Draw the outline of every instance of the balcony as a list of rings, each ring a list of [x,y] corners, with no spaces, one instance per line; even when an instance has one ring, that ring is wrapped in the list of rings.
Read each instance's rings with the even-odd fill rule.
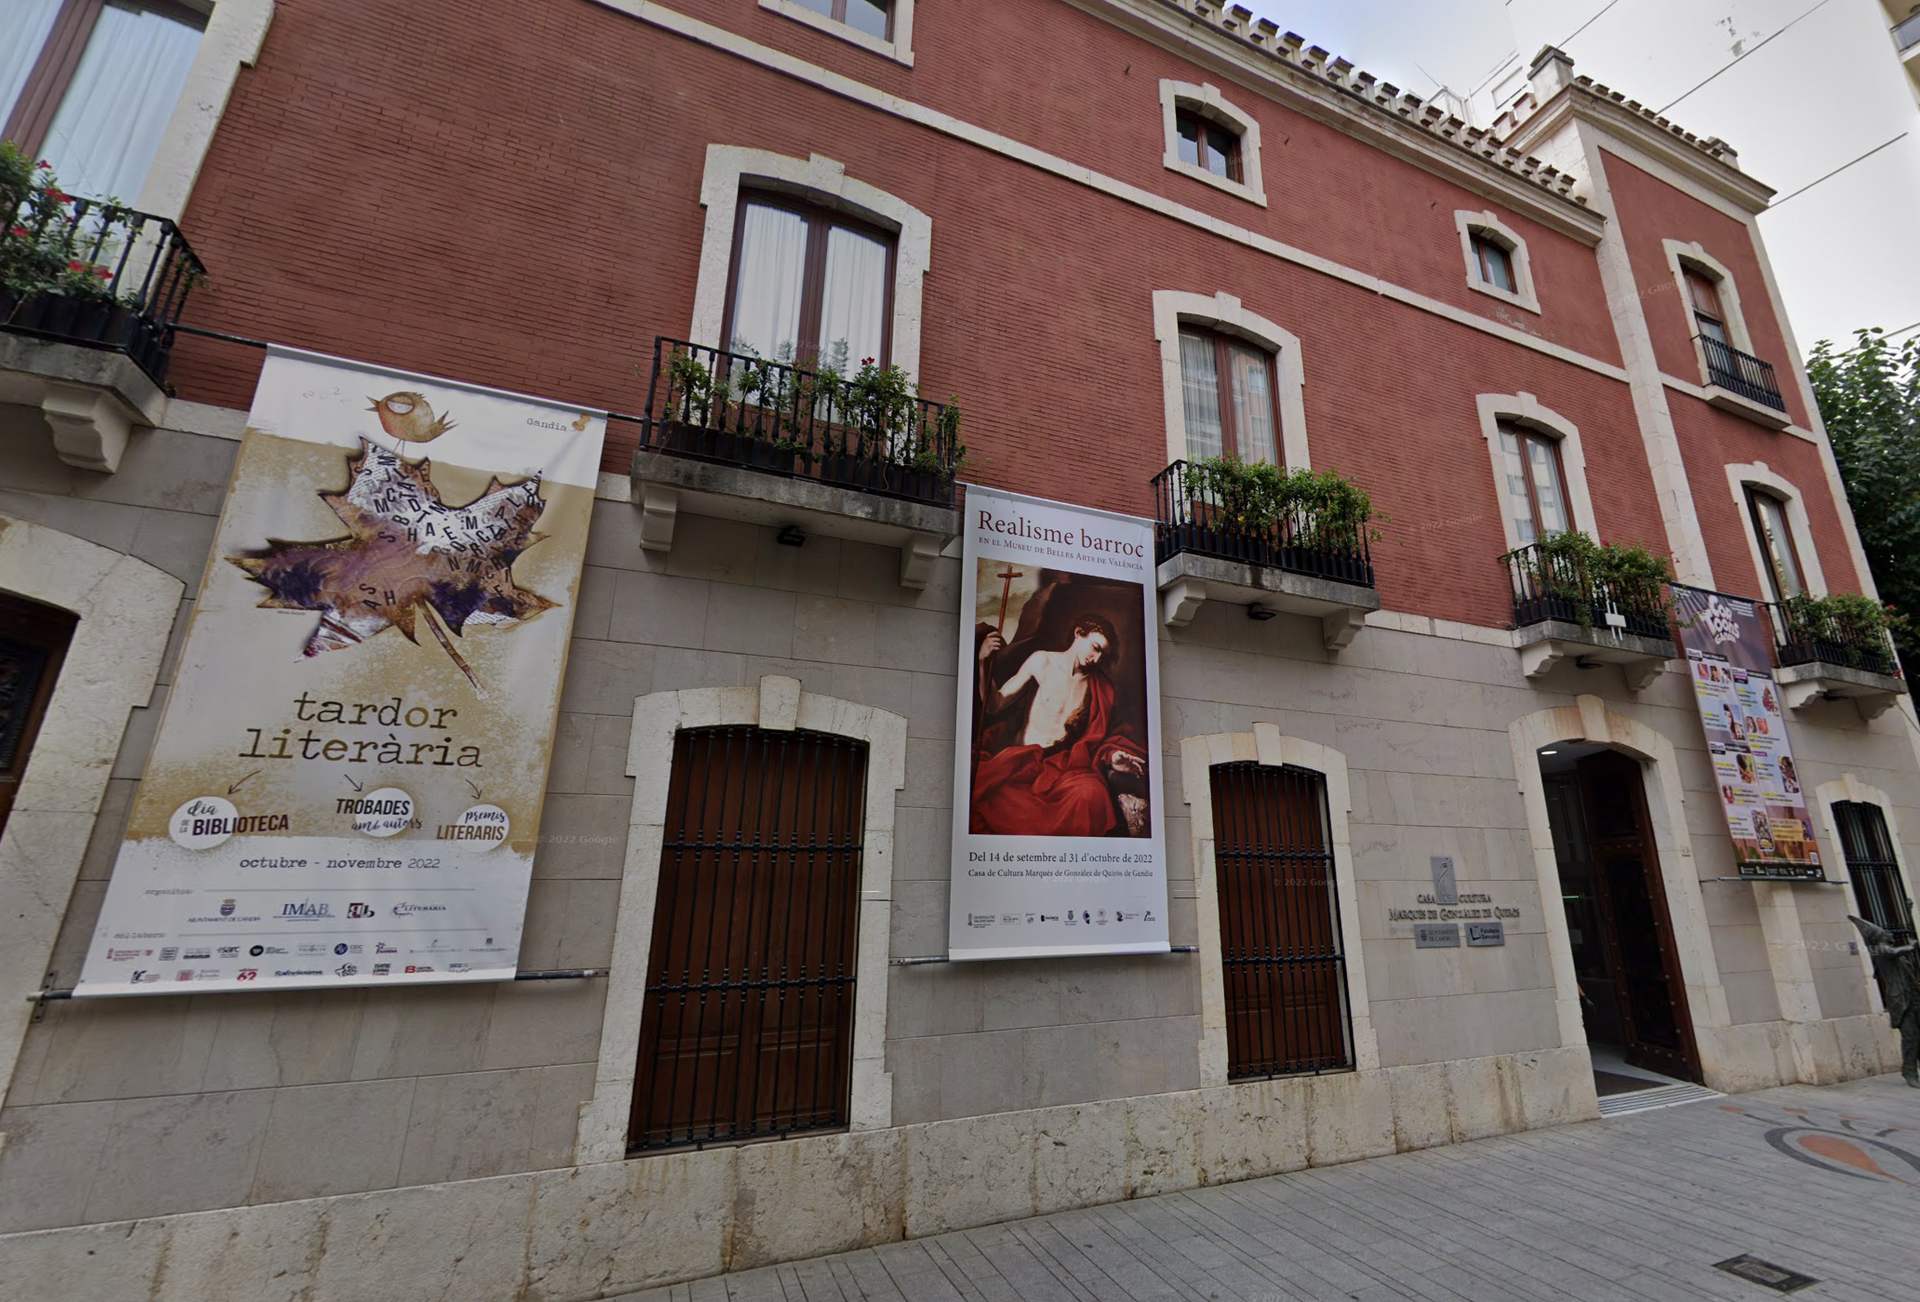
[[[1370,511],[1316,509],[1308,504],[1263,506],[1216,482],[1187,461],[1176,461],[1155,477],[1157,585],[1162,597],[1163,619],[1170,628],[1189,625],[1207,599],[1245,606],[1256,621],[1283,612],[1320,618],[1323,645],[1336,652],[1350,644],[1369,612],[1380,608],[1370,557]]]
[[[1676,653],[1663,582],[1609,582],[1594,576],[1582,562],[1535,543],[1505,554],[1500,559],[1509,576],[1514,606],[1515,641],[1526,677],[1539,678],[1566,658],[1582,669],[1608,664],[1621,665],[1630,688],[1638,692],[1651,683]]]
[[[1771,364],[1740,351],[1719,340],[1703,335],[1695,338],[1702,351],[1708,383],[1707,397],[1710,404],[1743,416],[1775,430],[1786,428],[1791,422]]]
[[[1916,48],[1920,46],[1920,13],[1913,13],[1891,29],[1891,35],[1897,51],[1904,57],[1911,57]]]
[[[1766,607],[1773,630],[1778,667],[1775,677],[1787,707],[1798,710],[1817,700],[1853,700],[1867,720],[1884,712],[1907,690],[1900,665],[1888,636],[1876,623],[1851,619],[1808,602],[1767,603]]]
[[[941,548],[958,533],[954,473],[962,454],[958,409],[916,397],[894,376],[871,367],[853,378],[661,337],[655,340],[648,404],[632,469],[636,501],[642,506],[642,547],[670,551],[679,512],[781,526],[784,540],[802,542],[811,533],[901,548],[901,584],[926,587]]]
[[[65,195],[38,180],[22,189],[16,177],[0,175],[0,390],[0,405],[39,409],[23,423],[51,426],[58,455],[70,464],[101,471],[115,470],[132,427],[159,419],[176,325],[192,290],[205,281],[205,269],[174,222],[123,207]],[[14,426],[21,413],[0,414],[0,429]]]

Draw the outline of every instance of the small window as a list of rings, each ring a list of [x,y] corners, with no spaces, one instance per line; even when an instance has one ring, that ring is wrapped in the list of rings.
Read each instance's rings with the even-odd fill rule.
[[[1912,902],[1907,898],[1893,842],[1881,807],[1866,802],[1836,801],[1832,806],[1841,844],[1861,916],[1894,934],[1898,943],[1911,943],[1916,937]]]
[[[1727,329],[1727,321],[1717,283],[1707,275],[1692,268],[1686,268],[1684,274],[1698,333],[1702,337],[1711,339],[1722,345],[1731,346],[1732,342]]]
[[[1179,157],[1181,161],[1237,183],[1243,180],[1239,137],[1236,133],[1190,109],[1177,108],[1175,118]]]
[[[1480,278],[1483,283],[1508,293],[1519,293],[1511,255],[1508,249],[1484,234],[1476,233],[1471,238],[1471,245]]]
[[[1243,461],[1277,463],[1278,427],[1273,356],[1264,350],[1229,336],[1189,325],[1179,329],[1183,403],[1189,459],[1231,455]]]
[[[0,6],[0,137],[15,142],[26,154],[51,161],[65,189],[90,198],[136,200],[151,167],[199,46],[206,17],[187,6],[165,0],[9,0]]]
[[[778,360],[830,366],[849,374],[867,361],[888,364],[890,348],[891,291],[895,242],[892,234],[826,209],[769,195],[742,195],[737,223],[724,337],[730,350]]]
[[[1503,421],[1498,424],[1503,454],[1507,507],[1520,545],[1535,543],[1547,535],[1568,531],[1571,527],[1565,488],[1565,476],[1557,439],[1518,424]]]
[[[1786,503],[1771,494],[1749,487],[1747,497],[1751,522],[1768,567],[1767,579],[1774,601],[1782,601],[1802,594],[1806,591],[1802,568],[1788,520]]]
[[[794,0],[801,7],[846,25],[854,30],[883,41],[891,40],[892,10],[891,0]]]

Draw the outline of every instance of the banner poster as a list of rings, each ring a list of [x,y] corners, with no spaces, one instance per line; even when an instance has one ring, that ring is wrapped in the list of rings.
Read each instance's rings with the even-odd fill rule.
[[[326,357],[272,349],[263,370],[163,719],[138,791],[76,994],[95,995],[511,979],[514,974],[605,424],[601,413]]]
[[[965,508],[949,955],[954,960],[1090,954],[1166,952],[1169,948],[1159,696],[1153,522],[969,485]]]
[[[1679,628],[1723,808],[1733,842],[1738,873],[1744,877],[1825,880],[1806,797],[1792,752],[1779,691],[1772,678],[1773,641],[1766,609],[1754,601],[1675,584],[1672,588]]]

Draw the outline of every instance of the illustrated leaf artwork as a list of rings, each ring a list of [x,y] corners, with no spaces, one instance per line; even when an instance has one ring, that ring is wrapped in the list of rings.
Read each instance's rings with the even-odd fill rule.
[[[416,643],[418,627],[424,624],[482,697],[486,690],[447,635],[462,636],[469,624],[507,626],[535,616],[558,603],[516,585],[510,570],[516,559],[543,536],[533,530],[543,508],[538,477],[508,487],[494,477],[476,500],[458,509],[441,503],[428,460],[413,464],[363,438],[359,455],[346,458],[352,476],[345,492],[319,494],[350,531],[346,537],[316,542],[290,542],[269,538],[267,547],[227,558],[272,594],[259,607],[320,612],[320,622],[303,649],[307,657],[360,644],[391,626]]]

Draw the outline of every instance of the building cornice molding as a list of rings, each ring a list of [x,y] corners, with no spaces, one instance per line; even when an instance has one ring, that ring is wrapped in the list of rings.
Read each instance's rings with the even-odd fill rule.
[[[1237,6],[1224,10],[1203,0],[1064,0],[1071,5],[1234,81],[1236,85],[1339,131],[1590,246],[1597,245],[1605,221],[1570,193],[1576,178],[1502,143],[1493,135],[1362,71]]]

